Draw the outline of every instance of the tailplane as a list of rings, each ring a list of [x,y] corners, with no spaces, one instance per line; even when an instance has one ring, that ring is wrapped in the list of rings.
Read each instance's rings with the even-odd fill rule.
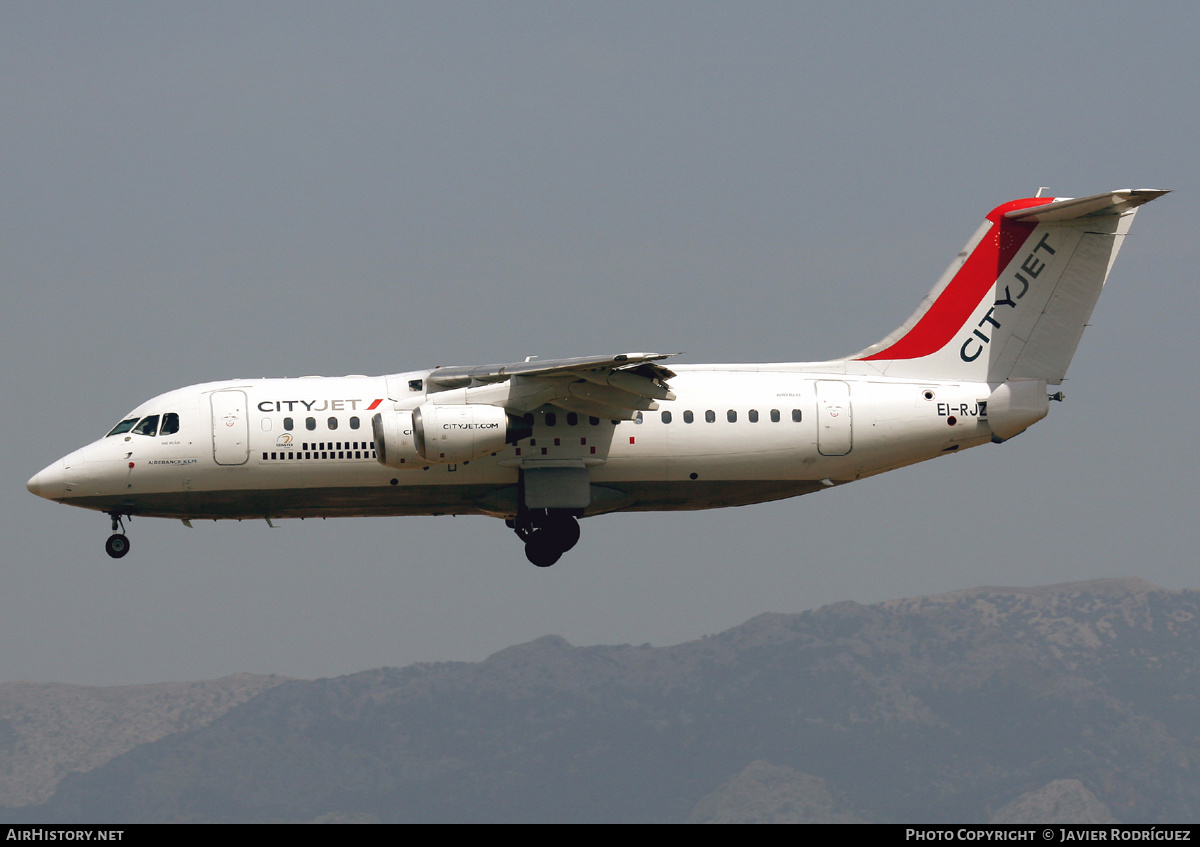
[[[850,358],[889,376],[940,379],[962,379],[1000,383],[1010,380],[1038,380],[1057,385],[1062,380],[1138,207],[1168,192],[1161,190],[1120,190],[1078,199],[1028,198],[1010,202],[995,208],[908,321],[884,339]]]

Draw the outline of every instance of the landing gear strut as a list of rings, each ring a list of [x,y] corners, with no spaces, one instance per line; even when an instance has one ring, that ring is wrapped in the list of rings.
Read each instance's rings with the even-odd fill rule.
[[[106,540],[105,548],[108,555],[113,558],[120,558],[128,554],[130,543],[125,531],[122,514],[110,512],[112,535]]]
[[[525,542],[525,554],[529,561],[537,567],[549,567],[556,563],[564,553],[574,547],[579,540],[580,532],[578,523],[574,516],[554,510],[542,510],[535,512],[524,512],[515,519],[507,522],[521,540]]]

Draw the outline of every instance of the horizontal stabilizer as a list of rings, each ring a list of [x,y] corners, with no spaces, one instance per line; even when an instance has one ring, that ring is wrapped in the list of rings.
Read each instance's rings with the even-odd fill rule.
[[[1145,189],[1124,189],[1082,198],[1056,200],[1048,204],[1007,212],[1004,216],[1007,220],[1046,223],[1060,223],[1093,217],[1120,214],[1164,195],[1169,190]]]

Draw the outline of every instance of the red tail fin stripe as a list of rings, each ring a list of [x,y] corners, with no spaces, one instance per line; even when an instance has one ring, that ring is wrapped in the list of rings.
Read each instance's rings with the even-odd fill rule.
[[[1051,203],[1054,198],[1026,198],[997,206],[987,217],[993,226],[928,310],[907,333],[886,349],[862,358],[867,361],[920,358],[936,352],[946,345],[963,326],[1036,227],[1035,223],[1007,221],[1003,216],[1007,212]]]

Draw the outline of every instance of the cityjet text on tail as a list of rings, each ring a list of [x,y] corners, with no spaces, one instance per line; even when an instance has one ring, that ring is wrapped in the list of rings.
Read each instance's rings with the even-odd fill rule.
[[[1139,206],[1167,192],[1160,190],[1119,190],[1077,199],[1025,198],[994,207],[915,313],[889,336],[854,355],[819,363],[664,365],[673,354],[637,353],[428,369],[371,377],[233,380],[190,386],[155,397],[132,410],[104,436],[45,467],[26,486],[40,497],[105,513],[113,524],[106,551],[118,558],[130,549],[123,518],[131,515],[196,520],[457,514],[486,515],[506,520],[535,566],[551,566],[580,539],[578,519],[620,511],[671,511],[738,506],[805,494],[1016,435],[1046,415],[1085,327]]]

